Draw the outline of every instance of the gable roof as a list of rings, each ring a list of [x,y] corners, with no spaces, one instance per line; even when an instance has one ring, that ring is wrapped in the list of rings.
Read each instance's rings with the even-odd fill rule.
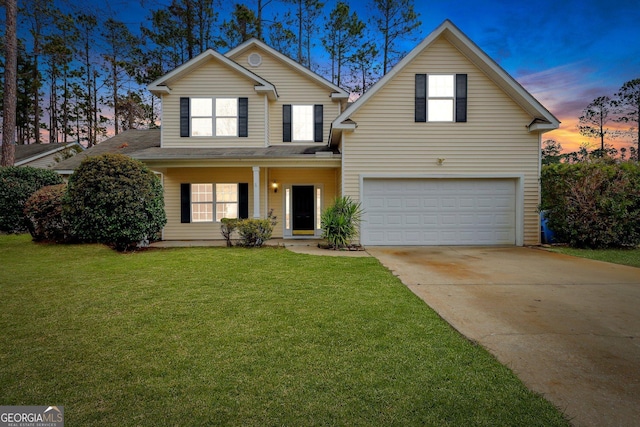
[[[349,93],[338,86],[327,80],[296,61],[269,46],[265,43],[255,38],[251,38],[225,54],[226,57],[231,58],[249,50],[255,47],[265,51],[290,67],[298,71],[309,78],[328,88],[333,91],[332,99],[348,99]]]
[[[94,146],[78,154],[55,165],[52,169],[61,174],[71,174],[80,164],[85,158],[106,153],[120,153],[130,156],[134,153],[152,147],[160,147],[161,134],[159,129],[147,129],[139,130],[135,129],[125,131]]]
[[[76,142],[66,143],[68,144],[58,143],[35,144],[21,145],[15,145],[15,166],[19,166],[27,164],[46,156],[51,155],[71,147],[73,146],[77,146],[81,149],[85,148]]]
[[[559,120],[551,113],[522,86],[449,20],[445,20],[370,89],[352,104],[339,116],[333,121],[330,142],[338,136],[333,134],[335,129],[338,135],[344,130],[354,130],[358,125],[351,120],[351,116],[356,112],[372,97],[397,75],[420,54],[431,46],[438,38],[443,37],[454,46],[514,100],[517,104],[534,117],[529,127],[529,131],[545,131],[559,128]]]
[[[149,84],[147,87],[149,91],[156,95],[171,93],[171,89],[168,84],[171,80],[182,77],[182,76],[212,59],[216,60],[240,74],[256,82],[255,91],[261,93],[266,93],[269,99],[273,100],[277,99],[277,91],[274,85],[264,79],[256,74],[238,64],[234,61],[212,49],[207,50]]]

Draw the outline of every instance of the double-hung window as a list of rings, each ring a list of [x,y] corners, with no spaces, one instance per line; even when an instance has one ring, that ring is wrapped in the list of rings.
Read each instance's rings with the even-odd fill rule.
[[[313,105],[292,105],[292,121],[291,125],[292,131],[292,141],[313,141],[314,137]]]
[[[190,104],[191,136],[217,136],[221,137],[230,136],[238,136],[238,98],[190,98]]]
[[[222,218],[238,218],[238,207],[239,203],[238,184],[229,184],[221,183],[213,184],[205,183],[203,184],[191,184],[191,222],[213,222],[215,217],[215,222],[220,222]]]
[[[452,122],[454,119],[454,75],[428,75],[427,104],[427,121],[432,122]]]
[[[222,218],[238,218],[238,184],[216,184],[215,188],[216,222],[220,222]]]
[[[283,106],[283,142],[323,142],[323,105],[319,104],[315,105],[293,105],[287,104]]]
[[[416,74],[415,79],[415,122],[467,122],[467,74]]]
[[[211,222],[213,219],[213,184],[191,184],[191,222]]]

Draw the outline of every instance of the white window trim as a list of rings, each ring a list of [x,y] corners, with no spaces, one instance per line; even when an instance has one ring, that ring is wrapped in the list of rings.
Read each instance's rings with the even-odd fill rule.
[[[432,73],[427,75],[427,79],[426,83],[427,89],[426,97],[427,119],[426,121],[430,123],[450,123],[455,122],[456,90],[456,73]],[[452,96],[431,96],[429,89],[429,81],[432,76],[451,76],[453,80],[452,91]],[[443,100],[452,102],[451,109],[451,120],[430,120],[430,114],[432,110],[429,105],[429,101],[433,101]]]
[[[214,222],[218,223],[222,222],[217,219],[217,209],[219,205],[230,205],[235,204],[236,208],[236,217],[227,217],[225,216],[221,218],[233,218],[237,219],[239,216],[239,183],[215,183],[214,186],[214,192],[213,196],[214,204],[214,216],[215,214]],[[218,197],[217,186],[220,185],[235,185],[235,201],[218,201],[217,195]]]
[[[217,206],[223,204],[236,204],[236,218],[239,218],[239,210],[240,206],[239,195],[239,183],[230,183],[226,182],[212,183],[207,183],[200,182],[196,183],[191,183],[191,190],[190,199],[191,207],[191,223],[221,223],[217,219]],[[216,189],[217,185],[236,185],[236,201],[218,201],[217,198],[218,195]],[[211,192],[212,199],[211,201],[199,202],[193,201],[193,190],[195,185],[211,185]],[[193,208],[194,205],[201,205],[204,204],[209,204],[211,207],[211,220],[201,220],[193,218],[195,210]]]
[[[303,142],[307,143],[308,142],[314,142],[314,132],[315,128],[314,115],[314,104],[291,104],[291,142],[299,142],[297,143]],[[295,134],[294,127],[295,129],[296,116],[294,112],[297,107],[307,107],[311,108],[310,125],[311,130],[309,139],[295,139]]]

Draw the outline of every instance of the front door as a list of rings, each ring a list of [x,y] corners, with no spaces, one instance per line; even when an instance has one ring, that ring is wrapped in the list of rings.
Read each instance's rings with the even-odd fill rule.
[[[292,223],[293,235],[314,235],[315,230],[314,217],[314,186],[310,185],[305,185],[295,186],[292,186]]]

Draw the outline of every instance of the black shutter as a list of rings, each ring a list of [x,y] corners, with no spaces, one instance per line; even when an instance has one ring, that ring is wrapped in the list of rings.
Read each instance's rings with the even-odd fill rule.
[[[190,137],[190,99],[185,97],[180,97],[180,137]]]
[[[191,185],[187,183],[180,184],[181,198],[181,223],[191,223],[191,203],[190,199],[191,191]]]
[[[238,193],[239,209],[238,213],[240,219],[245,219],[249,218],[249,183],[238,183]]]
[[[319,104],[320,105],[314,105],[314,142],[323,142],[323,105]]]
[[[238,122],[238,137],[248,137],[248,98],[238,98],[238,115],[239,113]]]
[[[456,74],[456,105],[455,107],[456,115],[455,122],[467,122],[467,74]]]
[[[283,105],[283,142],[292,142],[292,112],[291,105]]]
[[[427,74],[415,74],[415,122],[426,122],[427,118],[427,105],[426,101],[427,89]]]

